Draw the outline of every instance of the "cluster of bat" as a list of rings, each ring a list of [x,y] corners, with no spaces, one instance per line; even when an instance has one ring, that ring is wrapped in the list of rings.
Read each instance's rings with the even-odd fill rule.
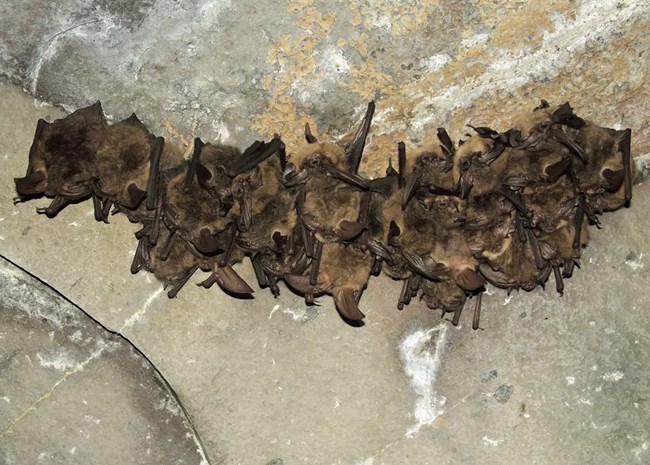
[[[473,133],[455,145],[444,129],[407,152],[404,142],[397,144],[395,169],[390,154],[379,157],[388,166],[383,177],[371,179],[358,172],[375,107],[372,101],[358,129],[344,145],[318,139],[305,125],[305,145],[288,150],[278,136],[267,142],[257,141],[244,151],[195,139],[191,160],[185,160],[177,146],[151,134],[135,115],[108,126],[99,102],[54,122],[38,121],[26,175],[15,180],[18,202],[45,195],[54,200],[38,212],[53,217],[68,204],[92,198],[96,220],[107,222],[110,213],[120,212],[143,227],[135,234],[139,243],[130,269],[133,274],[144,268],[163,280],[173,298],[199,267],[211,274],[200,284],[207,288],[216,283],[226,292],[235,296],[254,292],[231,266],[247,257],[251,260],[259,286],[278,296],[280,279],[312,305],[320,294],[331,294],[344,321],[359,325],[364,316],[358,305],[371,275],[385,274],[404,283],[396,305],[400,310],[418,295],[429,307],[452,313],[456,325],[467,298],[475,296],[473,328],[478,329],[482,296],[486,283],[508,290],[544,286],[553,272],[557,292],[563,293],[563,279],[571,276],[587,239],[587,225],[598,224],[597,214],[629,205],[632,196],[631,131],[602,128],[576,116],[568,103],[552,108],[545,100],[533,111],[519,116],[510,129],[502,133],[490,128],[469,126]]]

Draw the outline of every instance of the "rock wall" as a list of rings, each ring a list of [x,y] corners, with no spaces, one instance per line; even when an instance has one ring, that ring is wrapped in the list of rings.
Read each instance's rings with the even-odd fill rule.
[[[419,141],[429,130],[444,125],[456,139],[463,136],[467,122],[506,129],[513,112],[536,106],[540,97],[556,103],[569,100],[580,115],[610,127],[632,127],[635,156],[650,154],[648,51],[650,47],[650,4],[642,0],[571,1],[567,0],[521,1],[407,1],[367,0],[347,3],[310,0],[282,0],[269,5],[250,0],[215,0],[59,1],[26,0],[19,9],[7,2],[0,4],[0,72],[40,98],[70,110],[101,99],[108,114],[121,119],[134,111],[157,133],[176,136],[181,144],[191,140],[192,131],[208,140],[217,139],[243,147],[255,137],[279,134],[290,143],[299,140],[306,120],[319,132],[336,136],[356,122],[369,99],[377,100],[378,110],[371,148],[393,151],[397,140]]]

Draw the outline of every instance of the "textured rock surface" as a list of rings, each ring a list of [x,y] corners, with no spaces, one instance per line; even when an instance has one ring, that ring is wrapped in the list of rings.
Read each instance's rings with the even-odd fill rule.
[[[13,177],[23,174],[37,117],[59,118],[60,111],[29,98],[7,84],[0,84],[0,161],[0,252],[54,286],[108,327],[126,335],[152,360],[174,387],[190,413],[214,463],[265,464],[275,458],[288,463],[377,464],[492,463],[643,463],[650,460],[648,361],[650,355],[648,273],[648,186],[637,186],[631,209],[604,216],[604,230],[595,232],[582,264],[561,298],[551,291],[507,295],[499,290],[484,298],[483,332],[452,328],[421,305],[413,304],[400,314],[393,308],[398,286],[385,278],[373,280],[363,302],[369,323],[361,330],[344,326],[327,299],[320,308],[308,309],[288,291],[278,301],[265,292],[248,301],[235,301],[219,293],[187,286],[174,301],[168,300],[153,277],[128,274],[135,227],[117,215],[108,226],[94,222],[90,203],[68,207],[53,221],[33,212],[45,200],[12,206]],[[513,111],[534,107],[542,97],[557,103],[569,99],[579,114],[606,126],[633,128],[632,153],[642,157],[650,155],[648,51],[650,47],[650,7],[643,1],[565,2],[390,2],[375,0],[345,4],[309,0],[280,2],[273,8],[249,1],[43,3],[33,0],[24,2],[20,13],[7,3],[0,3],[0,71],[31,93],[70,109],[101,99],[107,112],[120,119],[135,111],[153,130],[183,145],[195,134],[244,146],[255,136],[279,132],[290,143],[300,138],[300,129],[307,120],[320,132],[343,133],[358,117],[369,98],[376,98],[378,107],[367,171],[383,170],[388,152],[401,137],[415,142],[428,131],[444,124],[456,139],[469,121],[505,129]]]
[[[0,424],[0,461],[3,465],[47,463],[54,464],[126,463],[135,464],[165,463],[176,464],[207,464],[199,442],[173,395],[148,361],[129,343],[118,335],[110,333],[53,290],[5,260],[0,258],[0,293],[2,300],[0,311]]]
[[[554,102],[571,101],[581,116],[595,119],[604,126],[632,127],[637,154],[650,154],[648,50],[650,46],[650,6],[644,0],[505,2],[498,0],[461,2],[369,0],[345,3],[305,0],[278,1],[270,8],[251,0],[238,1],[222,0],[107,2],[46,2],[30,0],[22,2],[20,15],[10,3],[0,4],[0,71],[45,100],[74,109],[101,99],[107,112],[120,119],[135,111],[158,133],[164,122],[187,135],[191,129],[206,138],[219,138],[242,146],[250,142],[254,132],[268,137],[277,131],[290,143],[300,138],[300,129],[308,119],[318,131],[338,133],[355,121],[369,98],[377,99],[378,117],[372,141],[375,149],[391,149],[400,138],[419,140],[428,131],[444,124],[456,138],[463,134],[465,123],[505,125],[513,112],[534,107],[542,97]]]

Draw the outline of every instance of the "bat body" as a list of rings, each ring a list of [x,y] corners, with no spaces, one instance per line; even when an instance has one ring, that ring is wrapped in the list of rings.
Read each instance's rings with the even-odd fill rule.
[[[100,103],[78,110],[65,118],[49,123],[43,120],[39,120],[29,156],[29,161],[26,176],[14,179],[18,196],[15,200],[20,201],[44,195],[53,199],[49,206],[37,212],[45,214],[49,217],[53,217],[68,204],[86,199],[92,195],[92,181],[97,175],[96,159],[98,147],[103,137],[107,125]]]

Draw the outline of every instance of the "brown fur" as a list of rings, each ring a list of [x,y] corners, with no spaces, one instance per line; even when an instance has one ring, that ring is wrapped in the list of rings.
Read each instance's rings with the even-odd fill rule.
[[[106,129],[104,137],[97,150],[97,173],[101,181],[101,187],[104,194],[120,205],[129,205],[128,195],[126,191],[127,186],[133,183],[142,191],[146,190],[150,167],[149,160],[153,136],[143,127],[123,121],[112,125]]]
[[[49,124],[44,122],[36,133],[30,154],[29,164],[25,178],[16,179],[17,192],[20,198],[43,195],[56,198],[51,206],[43,211],[52,217],[70,201],[76,201],[91,196],[91,180],[97,176],[95,162],[97,149],[102,139],[107,125],[99,102],[95,104],[78,110],[66,117]],[[42,173],[35,177],[34,173]]]

